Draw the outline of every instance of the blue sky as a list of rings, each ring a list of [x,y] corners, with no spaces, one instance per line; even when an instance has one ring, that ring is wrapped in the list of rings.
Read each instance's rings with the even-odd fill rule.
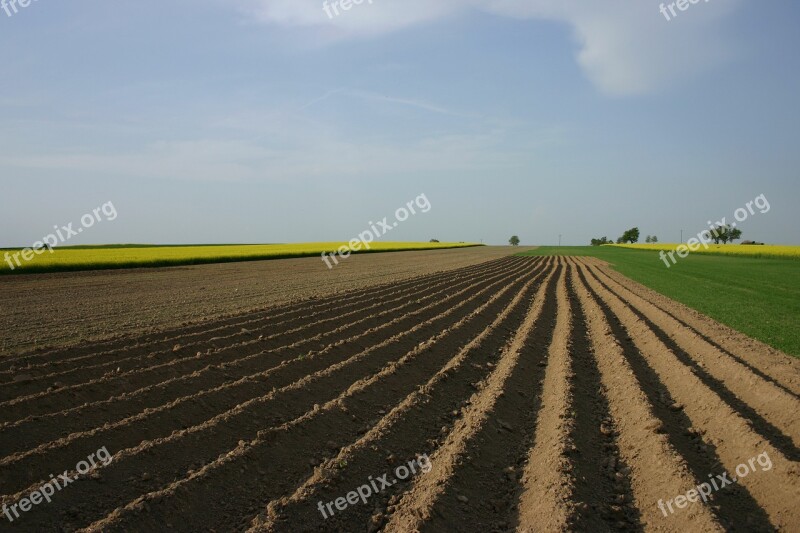
[[[693,5],[669,22],[660,12],[658,0],[372,0],[329,19],[318,0],[191,0],[118,2],[38,0],[9,17],[0,10],[0,229],[0,246],[25,246],[110,200],[119,217],[84,232],[69,244],[136,242],[147,243],[297,242],[349,239],[424,192],[433,208],[398,226],[390,239],[504,242],[514,233],[526,244],[580,244],[604,235],[614,238],[633,225],[670,243],[688,237],[764,193],[771,209],[740,224],[746,239],[800,245],[800,110],[799,3],[789,0],[712,0]]]

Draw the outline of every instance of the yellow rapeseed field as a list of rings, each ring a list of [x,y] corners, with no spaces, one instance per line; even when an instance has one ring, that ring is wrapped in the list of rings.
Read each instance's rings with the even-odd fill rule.
[[[323,242],[317,243],[254,245],[160,246],[127,245],[88,247],[57,247],[49,251],[45,250],[40,255],[26,254],[33,257],[27,261],[22,257],[20,250],[0,250],[0,274],[32,272],[38,272],[180,265],[315,256],[320,256],[324,252],[334,252],[342,246],[348,246],[347,242]],[[470,243],[388,242],[375,242],[370,244],[370,252],[456,248],[478,245]]]
[[[773,258],[800,258],[800,246],[774,245],[752,245],[730,244],[709,244],[707,249],[702,244],[694,246],[689,250],[693,253],[701,253],[725,255],[758,257]],[[681,244],[671,243],[658,243],[654,244],[619,244],[607,245],[625,248],[660,251],[660,250],[669,251],[675,250]]]

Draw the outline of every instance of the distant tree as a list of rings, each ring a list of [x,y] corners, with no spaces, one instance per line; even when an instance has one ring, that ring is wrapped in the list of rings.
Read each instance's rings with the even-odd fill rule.
[[[729,225],[718,226],[719,237],[723,244],[727,244],[730,239],[730,233],[731,229]]]
[[[638,242],[640,234],[638,227],[634,227],[624,232],[623,234],[617,241],[618,244],[625,243],[630,243],[632,244]]]
[[[518,236],[514,235],[509,240],[509,244],[513,246],[517,246],[520,244],[520,240]]]
[[[440,241],[436,239],[432,239],[431,238],[430,243],[439,243]]]
[[[710,236],[712,240],[713,240],[715,244],[719,244],[722,239],[722,234],[723,236],[725,226],[716,226],[711,228],[710,232]]]
[[[651,238],[651,243],[658,243],[658,237],[654,235]]]
[[[729,225],[718,225],[711,230],[711,237],[717,245],[720,241],[724,244],[737,240],[741,238],[742,232],[740,229],[732,227]]]
[[[645,241],[647,243],[651,243],[652,241],[652,237],[649,235],[647,235]]]
[[[595,238],[591,239],[590,243],[591,243],[592,246],[599,246],[612,243],[612,241],[607,238],[606,236],[603,237],[599,239]]]

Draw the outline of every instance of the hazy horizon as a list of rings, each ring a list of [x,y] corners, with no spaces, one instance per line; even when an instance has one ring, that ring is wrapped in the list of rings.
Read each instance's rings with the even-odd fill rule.
[[[0,9],[0,43],[5,51],[0,102],[1,247],[25,247],[110,201],[119,215],[77,235],[69,245],[132,243],[161,244],[280,243],[346,241],[423,193],[432,207],[405,220],[381,240],[471,242],[502,245],[514,234],[528,245],[586,245],[592,237],[616,238],[633,225],[664,242],[684,241],[763,194],[771,206],[767,213],[756,211],[740,224],[742,239],[777,244],[800,244],[800,215],[794,207],[800,195],[800,105],[800,65],[799,4],[785,0],[763,4],[745,0],[699,2],[668,21],[659,10],[660,1],[456,0],[361,3],[331,18],[318,0],[222,0],[59,3],[39,0],[9,16]]]

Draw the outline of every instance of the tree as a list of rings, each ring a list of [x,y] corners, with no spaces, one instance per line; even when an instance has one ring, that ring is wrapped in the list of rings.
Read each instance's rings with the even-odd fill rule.
[[[645,241],[647,243],[651,243],[652,241],[652,237],[649,235],[647,235]]]
[[[632,244],[638,242],[640,234],[639,227],[634,227],[624,232],[622,236],[616,242],[620,244],[623,243],[630,243]]]
[[[612,243],[612,241],[607,238],[606,236],[603,237],[599,239],[595,238],[591,239],[590,243],[591,243],[592,246],[599,246]]]
[[[727,243],[730,239],[730,233],[731,229],[729,225],[719,226],[719,237],[723,244],[727,244]]]
[[[514,235],[509,240],[509,244],[513,246],[517,246],[520,244],[520,240],[518,236]]]
[[[719,244],[720,240],[724,244],[737,240],[741,238],[742,232],[740,229],[732,227],[729,225],[719,225],[711,229],[711,238],[714,240],[715,244]]]
[[[438,243],[441,242],[437,239],[432,239],[431,238],[430,243]]]
[[[657,236],[653,235],[651,238],[651,243],[658,243],[658,239]]]
[[[715,244],[719,244],[722,239],[723,235],[725,231],[725,226],[720,225],[713,227],[710,231],[710,236],[712,240],[713,240]]]

